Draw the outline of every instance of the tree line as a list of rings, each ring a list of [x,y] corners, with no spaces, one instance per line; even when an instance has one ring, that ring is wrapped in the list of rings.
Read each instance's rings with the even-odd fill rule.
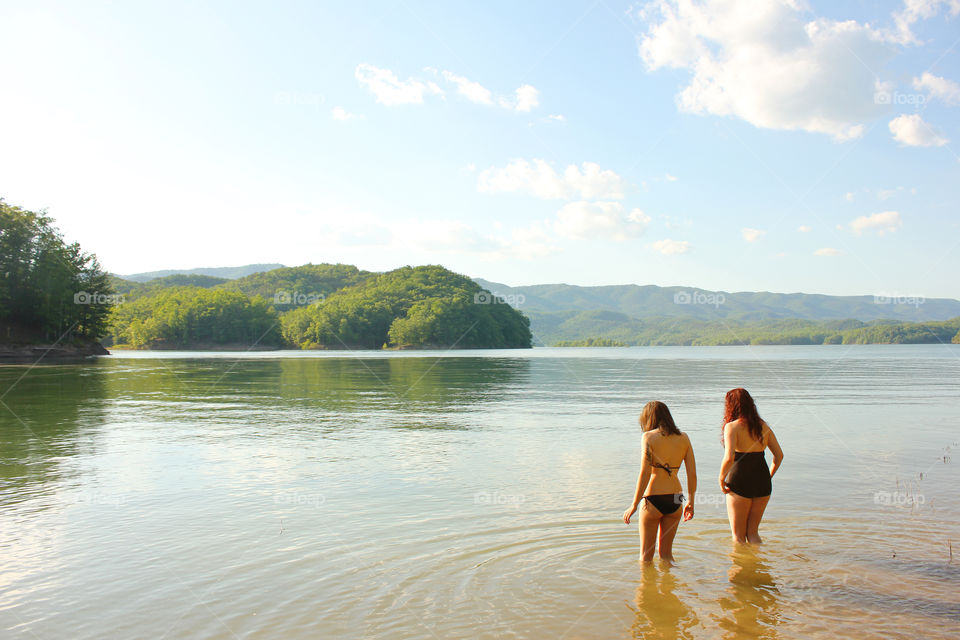
[[[117,301],[108,276],[102,269],[95,255],[84,252],[77,243],[67,243],[44,212],[33,212],[11,205],[0,199],[0,329],[3,342],[26,343],[44,343],[94,340],[107,334],[111,307]]]

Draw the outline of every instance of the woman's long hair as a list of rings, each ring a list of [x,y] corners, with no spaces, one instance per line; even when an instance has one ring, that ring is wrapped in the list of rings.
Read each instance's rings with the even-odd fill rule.
[[[657,401],[651,401],[646,404],[643,409],[640,418],[640,423],[644,430],[650,430],[656,427],[662,435],[679,435],[682,433],[676,425],[668,408],[663,402]]]
[[[723,424],[742,419],[747,423],[748,431],[755,440],[762,441],[763,428],[762,422],[753,399],[745,388],[736,388],[727,392],[725,396],[725,410]]]

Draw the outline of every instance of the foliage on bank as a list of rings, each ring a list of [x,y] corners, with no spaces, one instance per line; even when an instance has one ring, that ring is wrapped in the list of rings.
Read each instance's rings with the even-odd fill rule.
[[[444,347],[471,348],[522,348],[531,346],[529,320],[517,310],[486,295],[481,287],[470,279],[439,266],[405,267],[381,274],[334,293],[322,303],[296,309],[285,314],[281,320],[283,336],[287,343],[304,348],[421,348]]]
[[[38,342],[42,343],[96,340],[105,330],[114,293],[108,276],[101,268],[95,255],[84,252],[77,243],[67,243],[44,212],[34,212],[10,205],[0,199],[0,330],[0,343]]]

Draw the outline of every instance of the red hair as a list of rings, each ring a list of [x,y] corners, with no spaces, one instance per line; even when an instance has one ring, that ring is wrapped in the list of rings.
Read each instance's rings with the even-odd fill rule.
[[[762,441],[763,428],[762,422],[753,399],[745,388],[736,388],[727,392],[725,398],[724,425],[742,418],[747,423],[748,431],[755,440]]]

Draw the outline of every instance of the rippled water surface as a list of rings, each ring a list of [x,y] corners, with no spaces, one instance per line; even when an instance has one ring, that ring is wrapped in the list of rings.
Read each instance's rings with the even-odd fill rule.
[[[960,523],[960,469],[960,346],[882,346],[575,349],[347,354],[165,354],[121,353],[82,365],[0,366],[0,631],[2,637],[73,638],[954,638],[960,624]],[[674,569],[638,565],[638,530],[619,521],[636,479],[640,435],[636,420],[644,401],[665,400],[694,444],[701,478],[695,519],[680,526]],[[721,455],[719,428],[724,391],[741,384],[751,390],[787,454],[761,531],[767,544],[755,549],[734,549],[716,481]]]

